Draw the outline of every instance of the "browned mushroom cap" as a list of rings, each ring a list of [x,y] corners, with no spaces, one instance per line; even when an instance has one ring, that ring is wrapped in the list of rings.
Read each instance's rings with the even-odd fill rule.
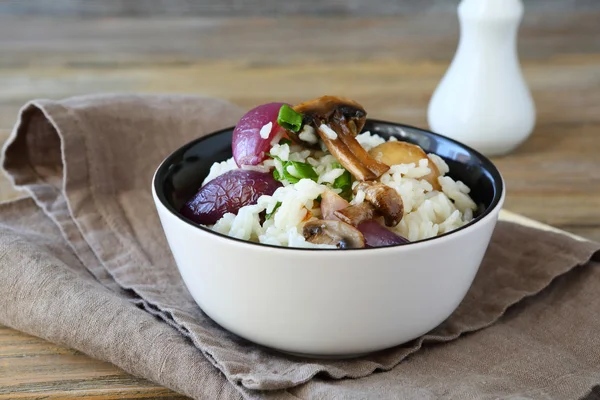
[[[365,246],[363,234],[354,227],[341,221],[323,220],[314,220],[308,222],[304,225],[303,232],[305,239],[309,242],[317,244],[328,244],[337,246],[339,248],[362,248]]]
[[[386,225],[391,227],[397,225],[402,219],[404,210],[402,198],[401,197],[396,190],[384,184],[375,182],[360,182],[354,190],[362,190],[365,194],[365,200],[372,204],[375,208],[384,218]]]
[[[349,206],[343,209],[338,210],[333,213],[335,217],[342,221],[354,226],[357,226],[363,222],[374,219],[375,217],[379,216],[379,214],[373,205],[368,202],[363,202],[356,205]]]
[[[333,96],[324,96],[296,105],[293,110],[303,114],[304,123],[312,125],[317,131],[329,151],[356,179],[363,181],[376,179],[388,170],[388,166],[374,159],[358,142],[355,137],[364,127],[367,113],[359,103],[345,98]]]
[[[440,172],[436,165],[428,156],[421,147],[413,144],[401,141],[396,141],[392,142],[386,142],[379,145],[370,150],[369,154],[378,161],[390,166],[400,164],[406,164],[413,163],[418,164],[421,159],[427,159],[431,173],[421,178],[428,181],[432,186],[433,190],[442,191],[441,187],[438,181],[438,177],[440,176]]]
[[[317,126],[332,119],[337,111],[342,114],[353,131],[357,134],[361,131],[364,126],[366,119],[366,112],[360,104],[352,100],[346,98],[335,96],[324,96],[301,103],[293,107],[295,111],[303,114],[305,121]]]

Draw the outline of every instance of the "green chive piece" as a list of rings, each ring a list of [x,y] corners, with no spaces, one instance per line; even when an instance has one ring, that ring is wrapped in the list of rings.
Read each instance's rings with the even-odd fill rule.
[[[293,184],[297,183],[300,179],[299,178],[292,175],[288,172],[286,166],[284,166],[284,173],[283,171],[284,179]]]
[[[292,165],[293,165],[292,162],[288,161],[284,163],[283,164],[283,175],[284,179],[293,184],[297,183],[300,179],[300,178],[301,177],[290,174],[287,168]]]
[[[292,141],[290,139],[284,138],[280,140],[278,144],[281,145],[288,144],[286,145],[291,145],[292,143]]]
[[[295,132],[299,132],[302,126],[302,114],[297,112],[287,105],[282,105],[279,111],[277,122],[282,128]]]
[[[316,182],[318,179],[318,175],[310,164],[306,163],[300,162],[289,161],[288,164],[293,166],[297,172],[297,177],[304,179],[310,179]]]
[[[348,171],[344,171],[342,175],[335,179],[333,186],[335,188],[344,190],[352,187],[352,179],[351,175]]]
[[[352,196],[352,175],[346,169],[343,174],[334,180],[333,184],[333,188],[340,189],[342,190],[339,195],[346,200],[351,200]],[[341,164],[335,163],[334,162],[333,167],[336,168],[342,168]]]
[[[318,175],[310,164],[305,163],[301,162],[289,161],[283,162],[278,157],[274,156],[275,159],[279,160],[282,164],[283,174],[280,174],[276,167],[273,171],[273,176],[275,180],[281,181],[286,180],[293,184],[297,183],[301,179],[310,179],[316,182],[318,179]],[[293,166],[296,172],[293,176],[288,170],[288,166]]]

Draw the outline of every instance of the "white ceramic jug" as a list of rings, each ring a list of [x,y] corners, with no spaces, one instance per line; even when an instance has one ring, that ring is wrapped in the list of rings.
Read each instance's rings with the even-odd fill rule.
[[[462,142],[489,156],[505,154],[513,150],[528,138],[535,124],[535,106],[528,88],[522,74],[517,51],[517,33],[523,14],[523,5],[521,0],[462,0],[458,7],[460,26],[460,39],[457,51],[448,70],[435,91],[430,101],[428,111],[428,121],[431,130]]]

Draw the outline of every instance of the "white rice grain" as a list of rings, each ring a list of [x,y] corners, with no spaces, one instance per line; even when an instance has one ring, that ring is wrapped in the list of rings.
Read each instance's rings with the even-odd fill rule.
[[[318,181],[318,183],[332,183],[346,171],[343,169],[337,168],[335,169],[331,169],[330,171],[326,172],[319,176]]]
[[[311,155],[311,151],[309,150],[301,150],[303,151],[290,152],[289,159],[291,161],[302,162],[306,162],[306,159]]]
[[[287,144],[276,144],[271,147],[270,154],[275,157],[277,157],[283,161],[287,161],[289,160],[290,152],[290,146]]]
[[[289,165],[286,167],[286,171],[291,175],[295,177],[299,178],[300,176],[297,170],[294,166],[295,165]]]
[[[327,125],[326,124],[322,124],[319,126],[319,130],[323,132],[328,139],[333,140],[337,139],[337,133]]]
[[[350,204],[353,205],[357,205],[363,203],[365,199],[366,194],[365,193],[363,190],[357,190],[355,195],[353,199],[351,200]]]
[[[369,131],[367,131],[355,136],[360,145],[368,151],[377,146],[386,142],[386,140],[379,136],[375,134],[372,135]]]
[[[298,137],[302,140],[310,144],[316,144],[318,141],[318,136],[317,136],[313,127],[309,125],[305,125],[302,130],[299,134]]]
[[[428,158],[435,164],[441,175],[444,175],[449,172],[449,168],[447,164],[442,158],[435,154],[431,153],[427,154]]]
[[[247,170],[260,172],[267,173],[270,171],[270,167],[269,166],[261,165],[242,165],[241,169],[243,170]]]
[[[273,124],[272,122],[268,122],[270,123],[266,124],[261,128],[259,133],[261,138],[266,139],[269,137],[272,130]]]

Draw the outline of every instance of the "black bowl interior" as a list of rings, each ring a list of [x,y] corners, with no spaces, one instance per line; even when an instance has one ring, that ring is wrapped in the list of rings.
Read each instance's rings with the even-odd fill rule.
[[[449,176],[464,183],[471,188],[471,196],[479,206],[475,219],[468,226],[489,213],[499,202],[503,191],[501,175],[491,161],[473,149],[446,137],[411,126],[375,120],[368,120],[363,131],[369,131],[387,139],[391,136],[420,146],[428,153],[436,154],[445,160],[450,168]],[[157,196],[164,205],[181,219],[202,229],[206,229],[180,215],[178,211],[185,202],[194,195],[207,175],[213,162],[224,161],[232,156],[231,143],[233,128],[228,128],[189,142],[169,156],[158,169],[154,183]]]

